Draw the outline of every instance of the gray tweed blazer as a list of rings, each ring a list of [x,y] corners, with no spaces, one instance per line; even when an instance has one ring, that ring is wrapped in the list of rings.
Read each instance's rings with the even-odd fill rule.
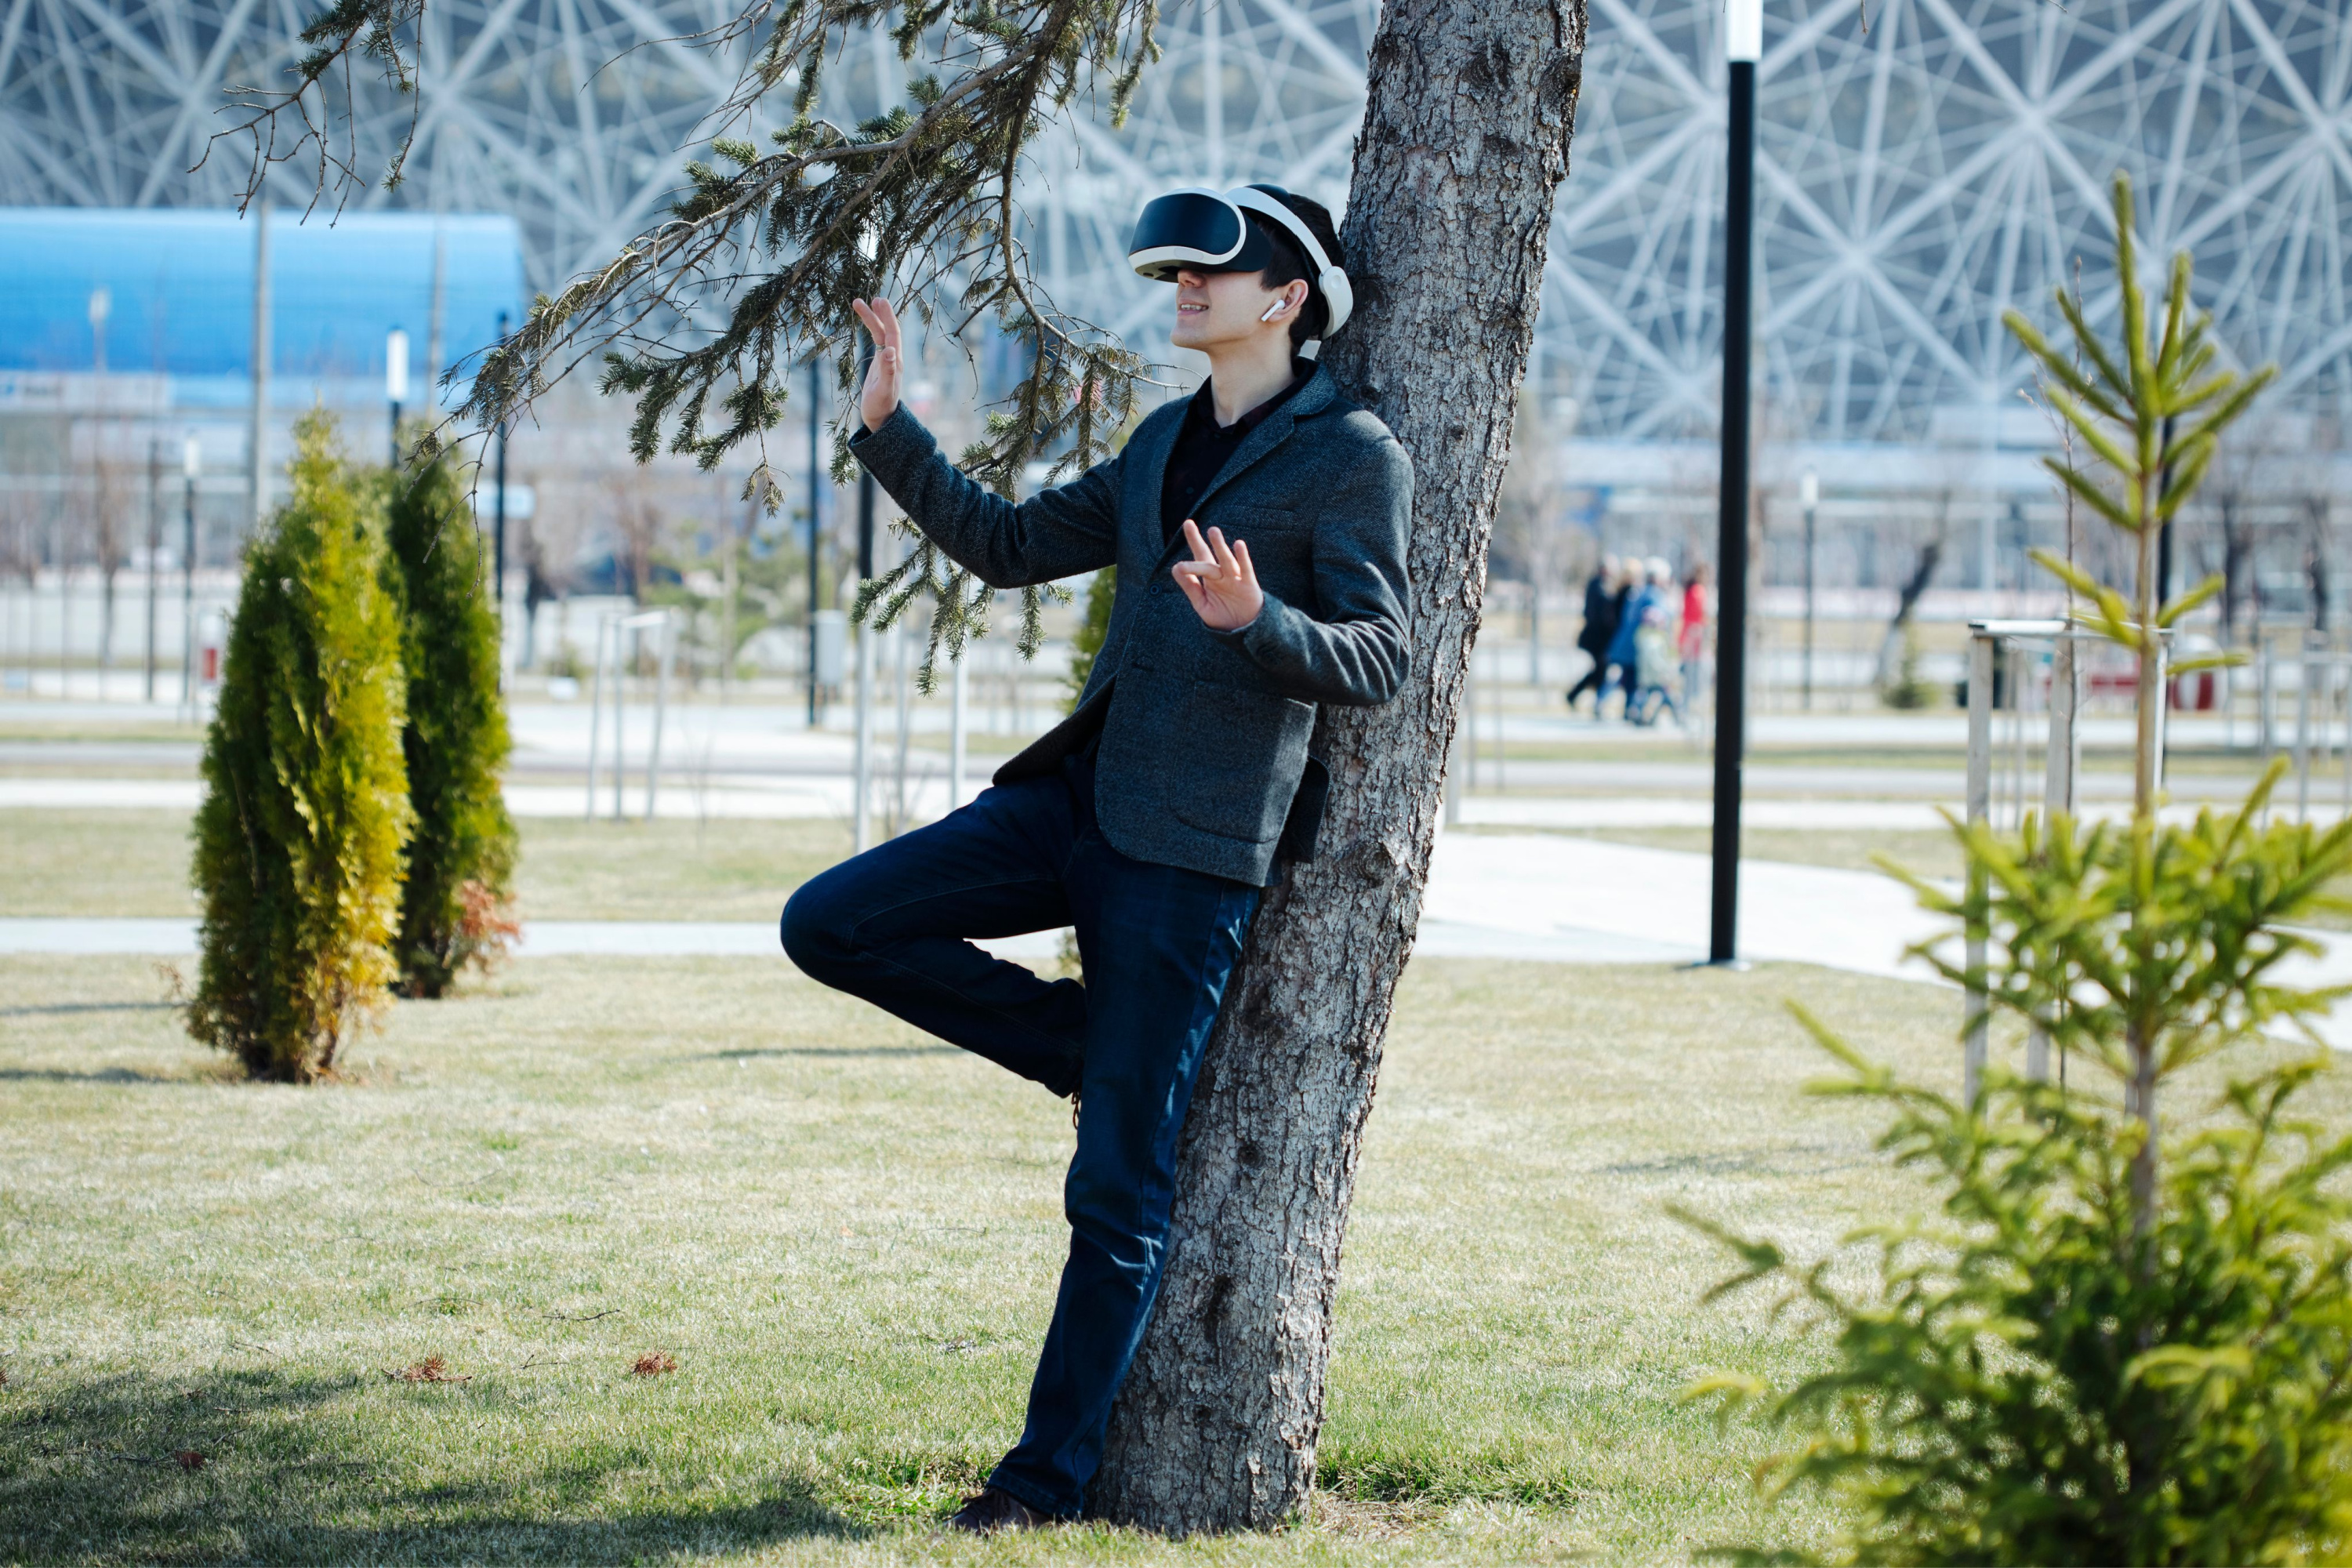
[[[1276,858],[1311,858],[1328,775],[1307,752],[1318,704],[1381,704],[1397,694],[1408,664],[1406,550],[1412,484],[1410,458],[1378,417],[1340,397],[1322,369],[1244,440],[1193,510],[1199,524],[1248,542],[1266,602],[1253,624],[1232,633],[1205,627],[1174,582],[1171,568],[1188,554],[1181,539],[1162,544],[1160,504],[1165,466],[1186,409],[1179,399],[1144,419],[1121,452],[1068,484],[1012,504],[958,471],[903,405],[876,431],[857,433],[851,448],[922,532],[988,585],[1013,589],[1116,564],[1119,584],[1107,637],[1076,711],[997,772],[999,785],[1051,771],[1099,728],[1095,814],[1107,841],[1129,857],[1264,886],[1275,878]]]

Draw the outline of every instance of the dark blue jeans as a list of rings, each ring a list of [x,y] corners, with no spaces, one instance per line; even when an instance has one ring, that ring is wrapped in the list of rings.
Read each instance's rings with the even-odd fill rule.
[[[781,926],[785,951],[814,979],[868,1000],[924,1030],[1063,1094],[1081,1092],[1076,1149],[1064,1188],[1072,1242],[1019,1443],[994,1469],[990,1482],[1052,1516],[1076,1517],[1101,1453],[1109,1410],[1152,1310],[1166,1251],[1177,1144],[1204,1047],[1259,898],[1258,889],[1194,871],[1132,860],[1105,843],[1094,821],[1091,759],[1070,760],[1059,773],[991,789],[945,818],[835,867],[803,886],[785,907]],[[968,941],[1055,929],[1075,925],[1085,980],[1046,982],[1024,967],[994,958]]]

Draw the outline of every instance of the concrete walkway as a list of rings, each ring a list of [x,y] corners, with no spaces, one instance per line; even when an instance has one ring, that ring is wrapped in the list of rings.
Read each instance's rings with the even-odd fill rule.
[[[1419,954],[1585,963],[1688,963],[1704,958],[1712,893],[1707,857],[1561,836],[1455,832],[1439,837],[1416,947]],[[1932,971],[1904,954],[1914,943],[1958,939],[1949,925],[1920,910],[1909,889],[1877,874],[1751,859],[1742,863],[1739,950],[1750,961],[1807,963],[1883,976],[1931,982]],[[521,955],[781,957],[773,922],[531,921],[525,927]],[[0,953],[191,955],[195,950],[195,921],[185,920],[50,919],[0,918]],[[2352,934],[2311,931],[2322,954],[2293,965],[2293,984],[2352,984]],[[1059,948],[1059,932],[1045,932],[983,944],[1006,957],[1050,958]],[[2320,1032],[2332,1045],[2352,1049],[2352,1007],[2344,1008]],[[1957,1003],[1923,992],[1922,1005],[1956,1006]]]
[[[1460,819],[1465,826],[1578,829],[1706,828],[1712,821],[1712,803],[1704,796],[1657,793],[1580,795],[1475,795],[1460,802]],[[656,793],[655,815],[663,820],[807,819],[848,821],[855,794],[846,777],[777,776],[696,785],[667,777]],[[1936,831],[1944,826],[1941,808],[1961,809],[1958,795],[1949,798],[1747,799],[1741,810],[1746,826],[1767,830]],[[203,791],[198,779],[0,776],[0,809],[149,810],[195,811]],[[580,818],[586,814],[583,786],[509,783],[504,795],[516,816],[543,819]],[[927,820],[943,813],[947,805],[944,778],[927,775],[908,780],[910,815]],[[642,816],[645,801],[641,774],[626,785],[622,801],[627,816]],[[2189,821],[2199,808],[2194,803],[2166,806],[2166,820]],[[612,791],[607,784],[597,794],[598,818],[612,812]],[[974,772],[963,795],[967,801],[986,786],[986,775]],[[2116,817],[2123,806],[2094,805],[2087,815]]]

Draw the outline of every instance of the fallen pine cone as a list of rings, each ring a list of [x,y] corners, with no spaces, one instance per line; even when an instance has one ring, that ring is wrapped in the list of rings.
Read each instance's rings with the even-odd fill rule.
[[[676,1372],[677,1364],[674,1357],[664,1352],[654,1352],[639,1356],[632,1369],[632,1374],[638,1376],[653,1376]]]
[[[450,1373],[444,1357],[436,1354],[397,1372],[386,1373],[393,1380],[414,1384],[463,1384],[470,1381],[470,1374],[461,1375]]]
[[[201,1452],[191,1448],[176,1451],[173,1458],[184,1470],[194,1471],[201,1469],[205,1467],[208,1458]]]

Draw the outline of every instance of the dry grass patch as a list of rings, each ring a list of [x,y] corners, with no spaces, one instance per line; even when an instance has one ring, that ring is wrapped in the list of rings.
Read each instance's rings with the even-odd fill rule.
[[[1065,1245],[1058,1189],[1071,1134],[1065,1104],[769,963],[522,959],[461,1001],[403,1004],[352,1053],[353,1081],[311,1089],[233,1083],[181,1036],[150,966],[131,960],[0,959],[0,1083],[16,1135],[0,1145],[0,1560],[110,1563],[169,1559],[1120,1563],[1676,1561],[1727,1539],[1822,1545],[1832,1521],[1804,1500],[1768,1517],[1748,1480],[1769,1439],[1677,1403],[1694,1377],[1732,1364],[1781,1375],[1803,1363],[1752,1306],[1697,1308],[1723,1262],[1663,1213],[1670,1200],[1812,1246],[1920,1201],[1872,1152],[1869,1114],[1801,1094],[1824,1066],[1779,1005],[1792,992],[1915,1072],[1957,1077],[1950,994],[1788,967],[1745,974],[1423,961],[1408,975],[1370,1130],[1339,1301],[1320,1498],[1293,1529],[1183,1545],[1089,1526],[986,1543],[948,1539],[937,1523],[1013,1439]],[[2314,1109],[2352,1122],[2342,1084],[2329,1081]]]

